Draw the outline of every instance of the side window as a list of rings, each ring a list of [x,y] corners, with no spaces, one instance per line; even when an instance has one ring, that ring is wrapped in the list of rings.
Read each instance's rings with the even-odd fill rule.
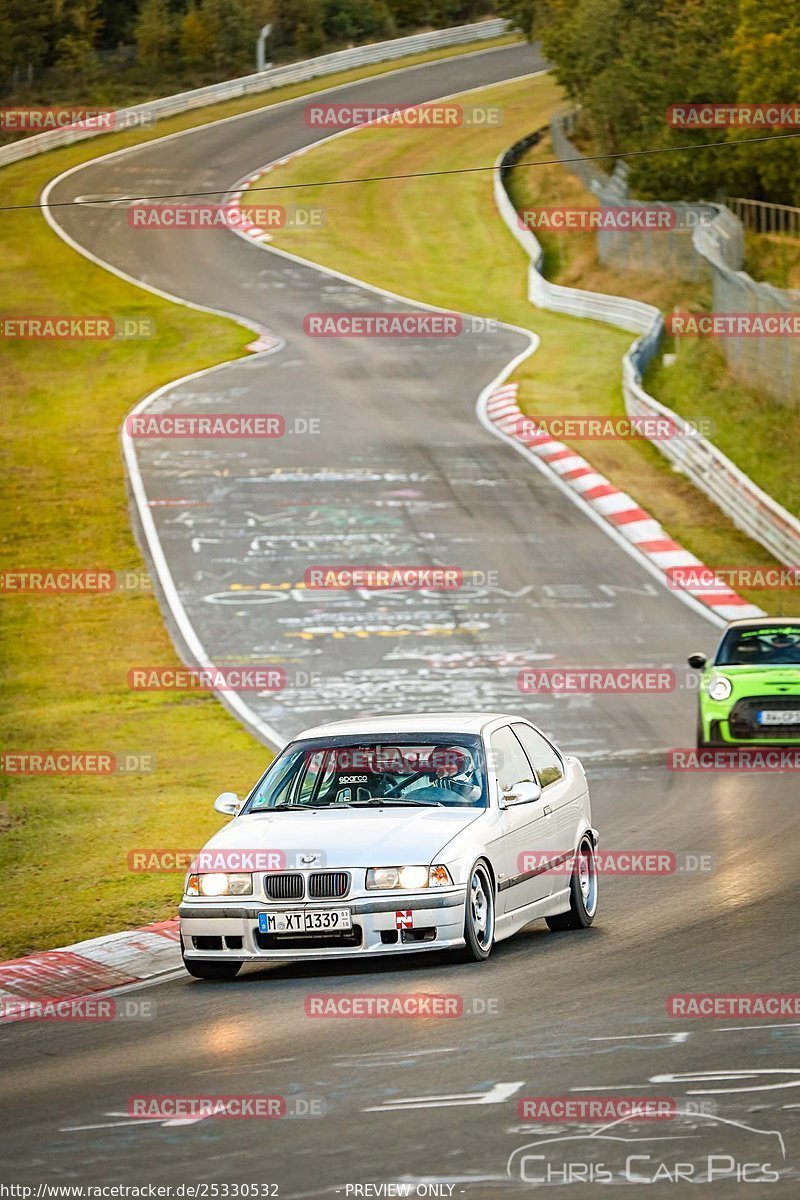
[[[564,772],[560,757],[554,747],[541,735],[531,727],[523,724],[514,724],[513,729],[521,742],[527,755],[534,767],[540,783],[543,789],[563,778]]]
[[[516,784],[523,781],[533,781],[533,772],[519,742],[508,726],[501,728],[491,735],[492,761],[490,765],[496,776],[503,792],[507,793],[514,790]]]

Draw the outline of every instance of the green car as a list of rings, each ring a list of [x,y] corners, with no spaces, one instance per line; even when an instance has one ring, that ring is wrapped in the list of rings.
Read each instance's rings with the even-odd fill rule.
[[[699,692],[697,747],[770,743],[778,745],[800,744],[800,619],[767,617],[734,621],[726,628],[711,664],[701,652],[689,655],[689,666],[703,671]]]

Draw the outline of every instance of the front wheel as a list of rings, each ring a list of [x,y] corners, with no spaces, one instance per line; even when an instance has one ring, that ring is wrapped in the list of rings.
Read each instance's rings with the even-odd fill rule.
[[[550,930],[557,931],[587,928],[592,924],[597,910],[598,894],[597,867],[594,846],[590,838],[586,835],[580,842],[573,866],[570,882],[570,907],[567,912],[545,918]]]
[[[494,939],[495,916],[494,888],[487,866],[482,862],[478,862],[471,872],[466,901],[465,928],[464,934],[466,943],[465,956],[468,961],[485,961],[491,952]]]

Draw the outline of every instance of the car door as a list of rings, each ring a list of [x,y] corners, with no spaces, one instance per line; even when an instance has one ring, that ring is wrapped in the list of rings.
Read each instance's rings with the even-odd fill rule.
[[[549,838],[557,860],[570,853],[575,849],[576,833],[581,813],[578,795],[567,777],[568,773],[560,753],[545,736],[525,722],[513,722],[512,728],[532,765],[542,789],[543,810],[549,821]],[[567,885],[571,868],[568,861],[546,875],[551,893],[563,890]]]
[[[546,898],[550,892],[550,880],[546,871],[539,868],[554,855],[551,817],[544,812],[545,805],[541,797],[520,801],[514,798],[518,784],[536,785],[534,771],[519,740],[507,724],[491,733],[489,770],[495,775],[497,791],[503,805],[501,854],[502,876],[499,881],[499,892],[503,902],[503,912],[509,913]]]

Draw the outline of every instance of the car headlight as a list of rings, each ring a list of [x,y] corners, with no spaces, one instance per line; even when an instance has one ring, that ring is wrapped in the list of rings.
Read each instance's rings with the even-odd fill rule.
[[[731,695],[732,689],[732,685],[729,679],[724,676],[716,676],[709,682],[708,691],[710,698],[716,701],[724,701]]]
[[[397,867],[381,867],[368,869],[366,876],[366,888],[373,890],[419,889],[452,885],[452,879],[446,867],[442,865],[429,866],[417,865]]]
[[[211,897],[252,895],[253,890],[252,873],[218,873],[189,874],[187,881],[185,894],[189,896],[206,896]]]

